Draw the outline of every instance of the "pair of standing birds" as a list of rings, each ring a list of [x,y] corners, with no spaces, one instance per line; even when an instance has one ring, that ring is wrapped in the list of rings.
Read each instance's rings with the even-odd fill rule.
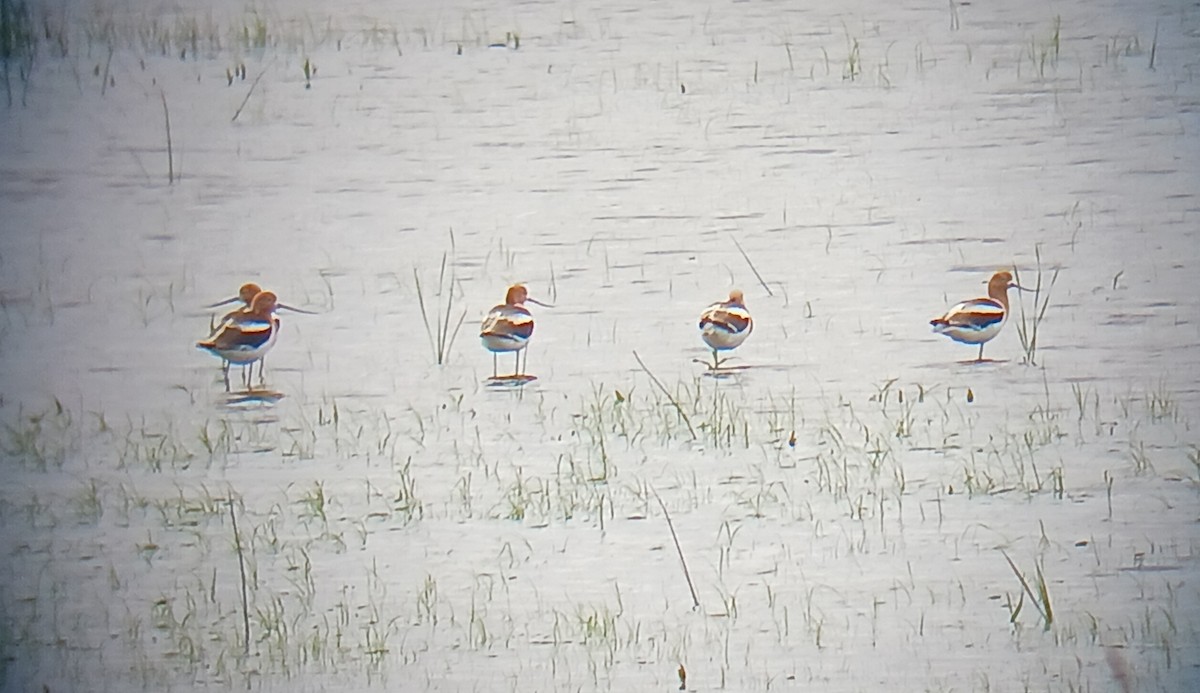
[[[241,301],[243,306],[224,315],[207,338],[198,342],[196,347],[207,351],[222,359],[224,380],[227,390],[229,386],[228,373],[232,364],[250,368],[247,373],[244,369],[243,380],[248,388],[253,375],[253,364],[259,362],[259,377],[262,382],[265,355],[275,345],[281,323],[275,313],[279,308],[306,314],[313,313],[281,303],[273,292],[263,290],[256,283],[246,283],[239,290],[238,295],[207,306],[213,308]]]
[[[484,347],[493,353],[493,380],[530,379],[521,372],[521,352],[527,345],[534,331],[534,321],[531,313],[523,304],[527,302],[549,307],[529,297],[526,287],[518,284],[508,288],[504,303],[494,306],[485,317],[481,325],[480,339]],[[737,347],[746,339],[753,327],[752,319],[745,307],[742,291],[733,290],[728,301],[714,304],[704,311],[700,319],[701,337],[713,351],[713,370],[719,366],[718,351],[729,350]],[[497,376],[498,353],[515,352],[514,374],[508,376]]]
[[[997,336],[1009,316],[1008,289],[1013,288],[1023,290],[1008,271],[1001,270],[995,273],[988,282],[988,296],[959,302],[943,315],[930,321],[934,333],[943,334],[960,343],[980,345],[976,362],[982,361],[984,344]],[[701,338],[713,351],[713,370],[719,367],[718,351],[729,350],[738,347],[752,330],[753,324],[745,305],[742,291],[733,290],[727,301],[711,305],[700,317]]]
[[[1015,282],[1011,273],[1003,270],[995,273],[988,282],[988,296],[959,302],[943,315],[930,321],[935,333],[943,334],[960,343],[979,345],[978,362],[983,360],[983,346],[1000,332],[1009,315],[1008,289],[1024,289]],[[527,301],[544,305],[529,298],[525,286],[515,285],[508,289],[504,303],[493,307],[482,323],[480,336],[484,347],[493,352],[493,378],[498,379],[496,372],[496,355],[502,352],[516,352],[515,373],[508,378],[521,378],[520,351],[525,348],[534,331],[534,321],[530,311],[522,305]],[[724,359],[719,358],[719,352],[735,349],[743,343],[753,329],[753,321],[746,307],[742,291],[736,289],[730,292],[728,300],[712,304],[700,315],[699,326],[701,339],[712,351],[714,358],[709,370],[717,371]]]

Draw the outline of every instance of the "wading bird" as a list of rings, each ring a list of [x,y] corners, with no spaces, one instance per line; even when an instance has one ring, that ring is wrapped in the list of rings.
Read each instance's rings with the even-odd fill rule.
[[[731,290],[727,301],[715,303],[704,310],[699,319],[699,326],[701,338],[712,351],[714,358],[709,370],[717,370],[725,359],[718,358],[718,351],[731,350],[741,345],[753,329],[753,321],[744,304],[744,296],[741,290]]]
[[[935,333],[943,334],[960,343],[979,345],[979,353],[975,362],[983,362],[983,350],[984,344],[997,336],[1008,319],[1009,311],[1008,289],[1015,288],[1025,290],[1015,282],[1010,272],[1002,270],[995,273],[988,282],[988,297],[976,298],[958,303],[942,316],[929,321]]]
[[[497,361],[499,352],[515,352],[516,361],[513,375],[504,377],[520,379],[522,375],[520,353],[527,345],[534,331],[534,321],[530,311],[523,305],[527,302],[546,307],[552,307],[528,297],[528,290],[523,285],[517,284],[508,288],[504,303],[493,307],[482,321],[480,336],[483,346],[493,353],[493,379],[502,379],[497,374]]]
[[[255,296],[262,292],[261,287],[255,283],[250,282],[242,285],[239,290],[237,295],[233,297],[208,305],[207,308],[215,308],[239,301],[243,304],[243,306],[228,313],[217,323],[217,328],[236,314],[249,311],[252,302]],[[216,329],[212,330],[215,334]]]

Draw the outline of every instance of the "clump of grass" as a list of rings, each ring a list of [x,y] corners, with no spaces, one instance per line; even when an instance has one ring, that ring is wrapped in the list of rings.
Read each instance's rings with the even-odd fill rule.
[[[0,0],[0,58],[6,61],[14,57],[18,58],[32,55],[36,49],[37,43],[37,35],[35,31],[32,13],[27,3],[22,0]]]
[[[422,586],[416,597],[417,613],[417,623],[429,623],[434,625],[438,624],[438,591],[436,579],[432,575],[427,573]]]
[[[411,471],[411,456],[404,464],[396,467],[399,485],[392,503],[394,511],[403,524],[408,524],[423,517],[424,511],[424,505],[416,493],[416,483]]]
[[[846,64],[843,73],[843,80],[854,81],[861,75],[862,69],[862,61],[859,43],[857,38],[851,38],[847,36],[847,52]]]
[[[465,308],[459,315],[458,319],[452,324],[452,316],[454,312],[454,293],[455,275],[452,267],[447,277],[447,254],[443,253],[438,279],[436,311],[432,325],[419,275],[415,267],[413,271],[415,285],[423,321],[437,365],[443,365],[448,357],[451,348],[466,317]],[[444,309],[440,298],[445,295]]]
[[[303,519],[317,519],[324,523],[328,522],[326,511],[329,506],[329,498],[326,493],[324,484],[320,481],[315,481],[310,490],[304,492],[301,498],[296,503],[303,508],[299,516]]]
[[[1047,62],[1053,68],[1057,68],[1061,47],[1061,17],[1056,15],[1050,35],[1040,42],[1036,37],[1031,39],[1029,49],[1029,58],[1038,71],[1039,78],[1045,78]]]
[[[1133,464],[1133,470],[1136,475],[1140,476],[1155,470],[1146,451],[1144,442],[1130,440],[1130,454]]]
[[[1034,287],[1028,290],[1033,292],[1033,308],[1027,313],[1024,301],[1018,297],[1020,314],[1017,326],[1018,334],[1024,355],[1023,362],[1029,365],[1037,365],[1035,360],[1038,343],[1038,334],[1050,302],[1050,295],[1059,275],[1060,268],[1055,267],[1047,283],[1041,262],[1040,245],[1035,247],[1036,275]],[[1014,267],[1014,276],[1018,284],[1021,284],[1019,271]]]
[[[260,50],[266,48],[269,44],[269,36],[267,22],[255,11],[241,28],[240,39],[242,48],[252,50],[256,49]]]
[[[77,449],[78,435],[74,428],[74,416],[55,398],[53,409],[31,414],[21,414],[15,424],[4,423],[0,435],[0,452],[26,469],[45,471],[51,468],[61,468],[71,452]]]
[[[77,492],[73,499],[77,518],[82,522],[93,524],[97,523],[104,514],[103,499],[98,481],[93,478]]]
[[[34,28],[33,14],[28,4],[23,0],[0,0],[0,62],[2,66],[7,102],[10,107],[13,103],[13,89],[12,68],[15,62],[18,79],[27,86],[37,49],[38,35]]]
[[[1010,622],[1015,624],[1022,609],[1025,595],[1029,597],[1042,619],[1044,630],[1049,630],[1053,622],[1054,617],[1051,605],[1046,577],[1041,563],[1035,563],[1035,583],[1032,587],[1029,581],[1005,552],[1001,551],[1021,585],[1023,590],[1017,604],[1010,606]]]
[[[1145,399],[1148,412],[1152,421],[1157,422],[1178,420],[1178,406],[1165,380],[1160,380],[1156,389],[1147,391]]]

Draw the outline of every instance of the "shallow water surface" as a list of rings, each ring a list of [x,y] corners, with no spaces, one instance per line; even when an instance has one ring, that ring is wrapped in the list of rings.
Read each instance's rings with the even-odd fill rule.
[[[6,690],[178,690],[213,684],[265,690],[629,690],[700,689],[1182,691],[1200,684],[1197,500],[1200,487],[1200,299],[1191,280],[1198,238],[1200,10],[1187,3],[790,3],[426,4],[358,2],[348,6],[106,3],[33,8],[39,37],[32,62],[11,59],[0,149],[1,466],[0,677]],[[210,326],[205,308],[251,279],[317,315],[286,313],[260,390],[224,392],[218,361],[193,347]],[[478,321],[515,281],[554,308],[536,308],[526,384],[489,385],[493,360],[476,339]],[[1010,321],[975,364],[976,350],[930,333],[928,321],[1011,265],[1038,294],[1013,292]],[[696,316],[735,287],[743,290],[756,327],[720,378],[705,372]]]

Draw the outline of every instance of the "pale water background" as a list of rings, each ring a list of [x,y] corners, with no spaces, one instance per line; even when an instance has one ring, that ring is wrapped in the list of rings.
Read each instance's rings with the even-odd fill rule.
[[[90,3],[32,3],[39,41],[31,63],[9,60],[10,105],[0,111],[0,416],[4,422],[0,526],[0,680],[5,690],[186,690],[208,684],[268,690],[676,690],[682,664],[691,690],[1193,691],[1199,682],[1200,296],[1195,289],[1200,138],[1200,6],[1190,2],[828,3]],[[265,372],[269,396],[226,396],[215,360],[193,348],[209,327],[204,307],[251,279],[319,315],[288,315]],[[929,333],[928,318],[981,291],[991,271],[1016,264],[1026,284],[1038,278],[1057,273],[1031,365],[1024,362],[1016,316],[984,353],[997,362],[963,365],[976,351]],[[475,338],[479,318],[518,280],[541,300],[525,388],[490,388],[491,359]],[[728,378],[704,378],[695,316],[734,287],[743,288],[757,324]],[[416,272],[430,313],[465,321],[439,367],[417,304]],[[247,658],[231,497],[246,558],[251,641]],[[693,602],[657,493],[670,514],[701,605]],[[634,350],[686,411],[686,423],[635,361]],[[164,100],[170,115],[173,182],[169,182]],[[1039,615],[1041,570],[1052,614]]]

